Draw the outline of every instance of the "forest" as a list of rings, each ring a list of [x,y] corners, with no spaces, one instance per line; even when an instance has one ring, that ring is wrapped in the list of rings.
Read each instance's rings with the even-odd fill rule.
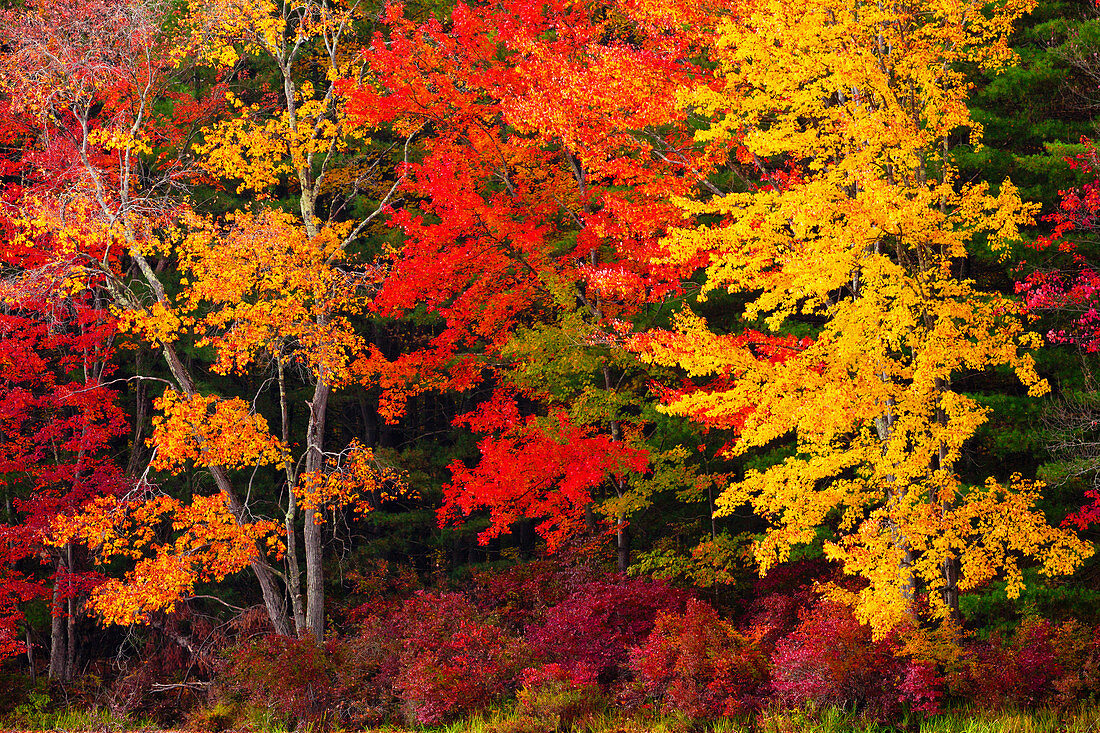
[[[0,0],[0,727],[7,729],[400,730],[494,733],[1095,731],[1100,724],[1100,356],[1100,7],[1075,0],[97,0]]]

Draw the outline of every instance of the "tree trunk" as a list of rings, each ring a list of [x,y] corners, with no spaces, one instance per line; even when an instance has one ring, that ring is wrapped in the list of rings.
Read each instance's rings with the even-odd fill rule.
[[[276,582],[277,573],[267,560],[267,548],[257,540],[256,552],[250,566],[257,578],[268,614],[276,633],[287,637],[293,633],[287,616],[284,597]],[[209,470],[218,489],[226,498],[229,509],[238,522],[243,524],[248,522],[248,516],[223,466],[211,466]],[[162,351],[170,370],[183,392],[188,396],[194,396],[197,392],[189,371],[179,358],[171,344],[162,344]]]
[[[147,407],[147,391],[144,379],[138,379],[135,384],[134,408],[135,412],[131,438],[133,446],[127,468],[127,475],[136,475],[139,471],[143,452],[141,448],[144,444],[145,437],[143,433]],[[142,359],[144,349],[138,348],[135,353],[135,374],[140,377],[144,374]]]
[[[529,560],[534,556],[535,544],[534,521],[528,518],[521,518],[518,523],[518,534],[519,550],[521,558],[525,560]]]
[[[257,542],[255,554],[250,566],[257,578],[268,614],[276,633],[289,636],[292,632],[286,613],[284,596],[276,581],[278,574],[267,560],[267,549],[261,542]],[[169,300],[163,285],[130,232],[127,236],[130,256],[158,302],[168,305]],[[170,372],[182,392],[189,397],[196,395],[197,390],[189,368],[181,361],[172,343],[161,343],[161,351]],[[247,524],[249,517],[230,481],[224,466],[212,466],[210,472],[220,493],[226,498],[230,511],[238,522]],[[126,309],[142,309],[143,305],[132,300],[123,288],[108,278],[105,284],[117,304]]]
[[[304,550],[306,570],[306,619],[307,627],[319,644],[323,641],[324,629],[324,590],[321,519],[318,509],[315,505],[304,506]],[[324,470],[323,441],[330,388],[325,375],[320,374],[310,406],[307,455],[305,463],[307,474]]]
[[[941,595],[942,601],[946,606],[951,617],[956,620],[960,619],[958,582],[961,568],[958,558],[948,549],[948,555],[941,564],[941,571],[944,583]],[[949,383],[941,378],[935,378],[935,386],[940,395],[936,413],[936,420],[941,425],[947,426],[947,417],[942,405],[943,394],[948,390]],[[951,467],[947,460],[947,448],[942,444],[938,448],[937,462],[938,468],[942,471],[950,471]],[[941,510],[945,512],[952,508],[950,501],[945,501],[941,506]]]
[[[62,681],[67,681],[65,677],[66,645],[65,625],[62,613],[63,605],[61,599],[61,584],[60,580],[55,580],[51,605],[51,633],[50,654],[48,672],[48,676],[51,680]],[[64,564],[59,556],[56,567],[59,574]]]
[[[250,565],[259,583],[267,612],[276,633],[285,636],[291,636],[293,632],[286,611],[284,596],[277,583],[278,573],[271,566],[266,557],[267,549],[261,542],[257,541],[256,552]],[[230,511],[240,524],[246,523],[248,518],[240,501],[232,487],[224,468],[220,466],[214,466],[209,469],[221,493],[226,496]]]
[[[618,573],[625,575],[630,564],[630,538],[629,529],[626,523],[620,518],[617,523],[616,534],[616,551],[617,569]]]
[[[67,601],[66,634],[67,638],[65,651],[64,678],[67,682],[73,679],[75,671],[75,663],[77,647],[75,628],[76,618],[75,600],[72,585],[72,573],[75,569],[72,543],[67,543],[66,548],[66,559],[69,574],[67,578]]]
[[[296,635],[300,636],[306,631],[307,625],[301,588],[300,565],[297,543],[297,505],[294,493],[294,484],[289,484],[288,489],[288,506],[284,521],[287,535],[285,561],[288,594],[290,595]]]
[[[30,625],[25,623],[24,628],[26,653],[29,672],[32,684],[36,681],[37,675],[37,670],[35,661],[34,646],[32,638]]]
[[[298,510],[295,492],[298,479],[293,461],[288,458],[285,469],[287,481],[288,504],[284,520],[286,532],[286,551],[284,557],[286,572],[286,583],[291,602],[296,634],[300,637],[307,628],[304,606],[300,583],[300,569],[296,527]],[[280,399],[280,407],[283,443],[289,451],[290,441],[290,422],[289,407],[286,393],[284,367],[281,352],[275,356]]]
[[[323,641],[324,629],[324,597],[321,532],[320,515],[316,509],[311,507],[305,511],[304,548],[306,564],[306,626],[319,644]]]
[[[961,617],[959,603],[959,591],[958,586],[960,567],[958,559],[952,556],[945,559],[942,566],[942,571],[945,583],[942,593],[942,599],[949,611],[950,618],[958,621]]]

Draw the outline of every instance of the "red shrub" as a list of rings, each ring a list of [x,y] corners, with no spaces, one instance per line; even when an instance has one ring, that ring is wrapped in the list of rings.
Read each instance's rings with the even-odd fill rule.
[[[645,644],[631,654],[631,667],[651,694],[663,700],[665,706],[694,718],[711,718],[742,713],[756,706],[760,701],[758,694],[767,677],[767,659],[757,644],[737,632],[719,617],[713,607],[695,600],[689,600],[684,614],[662,614]]]
[[[371,618],[383,615],[391,615],[408,597],[421,588],[420,580],[414,568],[400,564],[378,559],[360,561],[356,568],[348,571],[345,579],[353,588],[351,597],[356,599],[356,603],[347,610],[347,620],[356,624],[365,622]]]
[[[903,677],[898,687],[898,696],[899,702],[908,702],[912,710],[928,715],[934,715],[940,711],[940,703],[944,681],[938,674],[934,665],[928,663],[910,660],[905,666]]]
[[[555,558],[524,563],[501,571],[494,570],[475,573],[473,579],[474,584],[473,597],[479,607],[499,618],[502,626],[516,633],[522,633],[532,626],[543,622],[548,610],[564,601],[581,587],[594,581],[598,575],[593,569],[582,564],[575,564]]]
[[[1052,684],[1064,674],[1064,670],[1057,656],[1055,645],[1056,628],[1047,620],[1028,619],[1018,627],[1014,636],[1014,642],[1010,650],[1012,665],[1017,670],[1016,701],[1021,704],[1030,705],[1052,698]]]
[[[847,607],[832,602],[820,602],[809,610],[795,630],[777,642],[772,660],[772,687],[777,698],[785,704],[867,708],[888,715],[895,709],[902,695],[897,686],[904,673],[903,662],[894,656],[889,641],[872,641],[869,627],[860,624]]]
[[[329,708],[336,702],[331,674],[332,670],[324,650],[310,637],[298,639],[273,634],[238,647],[231,656],[226,676],[235,689],[244,693],[251,701],[281,711],[300,721],[314,721],[322,719]]]
[[[1031,618],[1023,620],[1009,641],[996,634],[988,641],[968,644],[963,658],[949,677],[952,695],[978,700],[991,707],[1011,704],[1025,706],[1054,703],[1065,704],[1082,694],[1094,691],[1096,685],[1091,672],[1095,667],[1099,647],[1094,631],[1072,621],[1057,625],[1042,619]]]
[[[401,649],[395,687],[405,706],[407,717],[423,724],[435,724],[481,708],[514,689],[520,671],[529,660],[522,644],[482,617],[475,607],[461,595],[453,593],[432,594],[421,591],[408,601],[398,614],[397,625],[401,633]]]
[[[597,677],[597,671],[582,664],[566,667],[556,663],[551,663],[524,669],[522,675],[522,688],[529,690],[561,683],[574,687],[581,687],[594,685]]]
[[[517,696],[517,714],[538,721],[555,730],[572,730],[577,722],[597,714],[607,703],[597,684],[595,671],[582,665],[572,669],[554,663],[524,670],[522,678],[523,684]]]
[[[771,595],[786,595],[798,592],[811,587],[816,583],[825,580],[834,579],[839,568],[837,564],[821,559],[793,561],[775,566],[764,575],[756,579],[753,585],[753,596],[759,598]]]
[[[357,728],[376,725],[392,717],[402,706],[407,718],[423,724],[435,724],[479,709],[513,690],[521,669],[530,661],[524,645],[488,620],[460,594],[418,592],[389,615],[368,615],[356,637],[329,640],[323,650],[310,640],[270,636],[240,649],[230,664],[229,681],[253,700],[289,714],[300,721],[340,722]]]
[[[632,579],[622,578],[615,581],[597,581],[580,586],[571,596],[548,611],[543,624],[528,634],[528,638],[536,650],[548,660],[573,668],[583,665],[597,671],[601,682],[605,683],[617,678],[628,658],[628,650],[642,643],[653,629],[655,619],[660,612],[679,612],[683,607],[688,595],[663,583],[640,578]]]
[[[777,566],[754,584],[752,599],[747,608],[741,625],[748,635],[760,641],[769,650],[779,638],[788,634],[800,623],[800,614],[817,602],[818,596],[814,589],[815,582],[829,578],[836,573],[836,567],[822,560],[805,560]]]
[[[368,728],[384,723],[398,711],[399,701],[395,691],[395,681],[400,670],[401,640],[392,619],[373,617],[363,623],[357,636],[331,640],[325,644],[331,658],[334,670],[333,689],[339,703],[336,716],[344,726],[352,728]]]

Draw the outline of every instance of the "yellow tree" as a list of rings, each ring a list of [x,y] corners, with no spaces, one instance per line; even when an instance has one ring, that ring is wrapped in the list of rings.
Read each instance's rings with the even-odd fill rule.
[[[813,540],[824,524],[835,529],[825,553],[869,582],[852,600],[861,618],[882,631],[911,616],[919,596],[939,618],[957,610],[958,593],[1003,576],[1011,596],[1021,589],[1021,559],[1032,558],[1047,573],[1067,573],[1092,551],[1074,535],[1049,526],[1035,506],[1039,487],[1014,475],[1006,484],[964,485],[955,467],[965,446],[988,412],[954,385],[961,375],[998,367],[1011,369],[1034,397],[1048,391],[1026,350],[1039,342],[1022,328],[1016,304],[959,276],[958,265],[978,241],[1002,254],[1034,212],[1007,179],[998,186],[958,181],[949,159],[953,143],[980,144],[980,126],[969,116],[962,63],[995,70],[1012,59],[1005,37],[1032,0],[988,4],[981,0],[762,0],[720,28],[722,84],[685,90],[681,102],[715,120],[698,138],[738,145],[738,158],[756,163],[768,185],[682,205],[690,213],[716,217],[713,225],[676,231],[666,242],[673,261],[706,258],[706,291],[746,293],[745,323],[779,335],[814,325],[814,338],[762,344],[765,337],[716,335],[701,318],[685,311],[672,334],[650,335],[643,347],[654,360],[683,366],[690,374],[728,376],[728,387],[685,395],[669,406],[676,413],[740,424],[734,456],[793,435],[796,454],[728,486],[716,506],[723,514],[747,502],[770,526],[755,548],[761,571],[788,558],[793,546]]]

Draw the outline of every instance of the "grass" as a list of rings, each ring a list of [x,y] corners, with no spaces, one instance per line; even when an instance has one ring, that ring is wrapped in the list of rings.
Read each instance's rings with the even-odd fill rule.
[[[0,728],[5,731],[22,730],[42,730],[68,732],[73,731],[125,731],[152,730],[158,728],[152,721],[141,719],[136,720],[115,714],[105,708],[96,708],[88,709],[63,709],[52,711],[38,711],[31,715],[17,714],[5,719]]]
[[[6,731],[25,730],[44,730],[65,732],[74,731],[118,731],[149,730],[157,727],[152,721],[144,719],[133,719],[128,716],[115,713],[104,707],[79,708],[73,707],[58,707],[47,694],[39,691],[31,691],[27,696],[26,702],[18,706],[0,722],[0,730]]]
[[[1100,733],[1100,704],[1091,702],[1074,709],[1062,711],[1043,709],[1032,711],[1007,711],[994,712],[971,710],[956,711],[933,717],[923,722],[919,729],[920,733]]]
[[[606,714],[587,719],[572,729],[577,733],[1100,733],[1100,703],[1091,702],[1074,709],[1060,710],[1046,708],[1029,711],[1011,710],[992,711],[966,707],[925,718],[915,716],[888,723],[869,720],[849,711],[832,708],[815,711],[795,711],[769,710],[753,719],[723,719],[705,723],[695,722],[681,715],[642,716],[628,717]],[[411,729],[416,733],[550,733],[539,721],[522,720],[509,713],[499,711],[439,727]],[[399,729],[385,729],[376,733],[399,733]]]
[[[573,733],[1100,733],[1100,702],[1091,702],[1070,710],[1040,709],[1029,711],[1012,710],[992,711],[966,707],[926,718],[904,718],[891,724],[868,720],[853,712],[832,708],[814,711],[768,710],[753,719],[724,719],[702,723],[677,714],[627,716],[605,713],[589,717],[572,728]],[[119,717],[102,708],[87,710],[50,710],[32,703],[19,709],[0,725],[0,730],[75,731],[153,731],[157,728],[149,721]],[[517,715],[510,709],[500,709],[441,726],[386,727],[374,729],[369,733],[554,733],[550,722]],[[251,733],[277,733],[286,729],[273,719],[252,719],[245,730]],[[307,733],[323,733],[318,726],[306,726],[301,729]],[[324,733],[341,733],[340,727]]]

